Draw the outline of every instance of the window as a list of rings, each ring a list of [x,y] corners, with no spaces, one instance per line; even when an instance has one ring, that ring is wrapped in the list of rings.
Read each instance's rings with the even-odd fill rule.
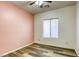
[[[43,37],[46,38],[58,38],[58,19],[53,19],[49,20],[43,20]]]

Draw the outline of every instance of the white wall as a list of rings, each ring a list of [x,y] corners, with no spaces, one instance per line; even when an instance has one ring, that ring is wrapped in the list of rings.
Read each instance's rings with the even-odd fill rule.
[[[79,57],[79,2],[77,2],[76,9],[77,20],[76,21],[77,25],[76,23],[76,43],[77,41],[76,47],[76,51]]]
[[[38,43],[50,45],[55,46],[67,48],[74,49],[75,47],[75,19],[76,21],[75,12],[76,7],[74,4],[73,6],[69,6],[64,8],[59,9],[46,12],[37,14],[35,16],[35,42]],[[59,19],[59,38],[57,39],[52,39],[54,38],[50,39],[44,39],[42,36],[42,20],[45,19],[55,18],[58,17]]]

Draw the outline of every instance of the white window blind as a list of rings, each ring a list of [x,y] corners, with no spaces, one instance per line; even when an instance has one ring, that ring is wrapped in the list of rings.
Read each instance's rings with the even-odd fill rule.
[[[53,19],[49,20],[43,20],[43,37],[46,38],[58,38],[58,19]]]

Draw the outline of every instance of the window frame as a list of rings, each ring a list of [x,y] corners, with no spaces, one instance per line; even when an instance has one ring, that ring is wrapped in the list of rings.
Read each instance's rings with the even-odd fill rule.
[[[43,19],[42,24],[42,37],[45,39],[58,39],[59,37],[59,18],[52,18],[48,19]],[[51,37],[51,20],[55,20],[53,19],[58,19],[58,37],[57,38],[55,37]],[[45,20],[50,20],[50,37],[44,37],[43,32],[43,21]]]

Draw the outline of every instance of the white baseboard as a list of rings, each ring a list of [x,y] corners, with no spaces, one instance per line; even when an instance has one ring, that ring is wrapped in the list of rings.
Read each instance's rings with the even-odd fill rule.
[[[26,45],[16,49],[10,51],[1,55],[0,56],[3,56],[13,52],[23,48],[30,45],[34,43],[34,42],[31,43]]]

